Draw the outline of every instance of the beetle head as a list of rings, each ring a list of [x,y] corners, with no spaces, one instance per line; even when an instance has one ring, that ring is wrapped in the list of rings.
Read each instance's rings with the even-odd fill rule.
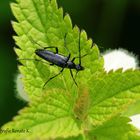
[[[76,65],[76,70],[79,71],[84,70],[84,67],[79,64]]]

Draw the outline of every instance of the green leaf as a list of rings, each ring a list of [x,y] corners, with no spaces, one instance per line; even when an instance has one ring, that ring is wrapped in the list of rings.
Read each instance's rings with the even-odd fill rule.
[[[97,45],[93,45],[91,39],[88,39],[86,32],[82,30],[80,33],[78,26],[73,27],[69,15],[63,16],[63,9],[58,7],[55,0],[17,0],[16,3],[11,3],[12,10],[18,22],[12,22],[15,30],[17,34],[14,38],[19,48],[15,48],[19,61],[24,65],[19,66],[19,70],[23,77],[22,80],[25,92],[26,92],[29,98],[29,106],[20,111],[20,113],[10,122],[6,124],[1,128],[1,132],[9,129],[9,133],[2,133],[0,137],[2,140],[10,138],[15,140],[18,139],[42,139],[67,139],[91,140],[91,137],[96,140],[96,136],[101,139],[107,138],[112,140],[112,134],[117,134],[118,136],[122,131],[124,135],[119,136],[124,140],[123,137],[127,140],[131,138],[137,138],[136,132],[128,133],[132,131],[130,125],[127,125],[128,119],[119,117],[114,119],[115,116],[124,112],[133,103],[140,99],[140,71],[136,70],[134,71],[130,70],[123,72],[119,70],[115,72],[106,73],[103,69],[103,59],[100,55]],[[76,79],[79,87],[75,86],[68,69],[64,70],[62,74],[51,81],[47,84],[44,90],[42,88],[45,82],[51,77],[58,73],[61,68],[49,65],[35,54],[35,50],[43,47],[52,46],[58,47],[59,53],[67,56],[68,54],[64,46],[65,41],[66,41],[66,45],[71,54],[71,58],[79,56],[79,33],[80,35],[80,39],[81,55],[88,54],[88,55],[82,58],[82,65],[86,69],[81,72],[79,72]],[[104,128],[111,125],[112,130],[110,135],[106,133]],[[40,59],[40,62],[26,59]],[[128,135],[130,136],[125,138],[125,130]],[[119,129],[118,133],[115,131],[117,126]],[[124,124],[121,131],[120,124]],[[75,64],[79,63],[78,59],[76,59]],[[73,72],[74,76],[76,73],[74,70]],[[66,34],[66,39],[63,39]]]
[[[101,126],[97,127],[96,129],[91,132],[90,139],[105,140],[129,140],[133,138],[134,138],[133,140],[136,138],[139,138],[140,140],[140,136],[136,135],[137,131],[129,124],[130,120],[129,118],[123,117],[117,117],[119,116],[115,117],[105,123]]]
[[[136,114],[140,114],[140,100],[137,101],[133,104],[130,106],[129,106],[128,110],[125,111],[123,115],[127,116],[131,116]]]
[[[93,85],[90,87],[91,103],[89,111],[89,115],[92,119],[92,122],[94,126],[98,125],[97,126],[102,124],[103,122],[120,113],[123,113],[130,105],[134,103],[138,100],[140,99],[140,72],[139,70],[131,71],[133,70],[128,70],[124,72],[123,72],[120,70],[119,70],[115,72],[111,72],[107,74],[101,74],[96,77],[94,77],[88,82]]]
[[[76,25],[73,29],[70,18],[68,14],[63,17],[63,12],[62,8],[58,8],[55,0],[26,0],[26,2],[23,0],[18,0],[17,3],[11,3],[12,10],[14,14],[18,21],[19,22],[13,22],[13,26],[18,36],[14,37],[16,43],[21,49],[16,48],[15,50],[19,58],[20,59],[41,59],[36,56],[34,52],[38,48],[49,46],[54,46],[58,47],[60,54],[68,55],[68,54],[64,46],[64,37],[67,33],[66,40],[66,44],[71,54],[71,58],[79,56],[78,51],[79,30]],[[45,82],[51,77],[58,73],[61,69],[56,66],[50,66],[47,64],[41,62],[20,60],[20,62],[26,66],[19,66],[20,72],[24,75],[23,82],[25,86],[25,92],[27,92],[29,96],[39,96],[42,91],[42,88]],[[98,71],[103,69],[103,60],[100,56],[99,51],[95,44],[91,50],[92,43],[91,39],[87,40],[87,33],[83,30],[81,31],[80,40],[81,54],[83,55],[89,53],[86,57],[82,58],[82,64],[86,69],[81,73],[80,71],[76,79],[78,84],[82,84],[86,83],[89,76]],[[59,88],[67,90],[71,90],[72,89],[76,90],[76,86],[73,86],[73,81],[70,75],[69,70],[64,70],[63,74],[54,79],[47,84],[46,89]],[[32,42],[31,38],[40,45],[40,46]],[[78,59],[76,59],[75,63],[78,63]],[[75,76],[75,70],[74,73]]]
[[[58,8],[55,0],[26,0],[26,2],[23,0],[17,0],[16,3],[12,3],[11,6],[13,12],[18,22],[12,22],[14,29],[18,36],[14,36],[16,44],[20,48],[15,48],[16,53],[19,57],[19,61],[24,65],[19,67],[19,71],[23,76],[22,80],[24,87],[24,89],[28,96],[30,102],[28,107],[21,111],[19,116],[15,117],[14,121],[11,122],[2,127],[4,130],[8,128],[18,130],[25,129],[29,129],[29,133],[24,133],[18,137],[18,133],[12,133],[7,135],[3,134],[1,139],[8,137],[14,138],[25,138],[28,134],[29,138],[52,138],[73,136],[77,136],[83,133],[83,130],[80,125],[82,122],[77,121],[74,113],[73,112],[73,107],[77,98],[77,87],[73,85],[73,81],[70,75],[69,70],[65,70],[62,75],[49,82],[44,91],[42,88],[47,79],[57,73],[61,69],[57,67],[51,67],[50,65],[40,62],[25,60],[21,59],[41,59],[34,54],[36,49],[48,46],[57,46],[60,54],[68,55],[66,50],[64,47],[64,37],[67,33],[66,40],[66,44],[71,54],[71,58],[79,56],[78,52],[79,46],[79,29],[77,26],[73,27],[72,26],[70,18],[68,14],[63,17],[63,12],[62,8]],[[86,57],[82,58],[82,65],[86,68],[83,72],[81,78],[80,71],[77,77],[77,81],[79,85],[85,85],[90,75],[99,71],[103,71],[103,59],[100,55],[97,45],[92,46],[92,40],[87,38],[86,32],[83,29],[80,34],[80,42],[81,54],[83,55],[89,53]],[[61,107],[65,106],[66,102],[66,108],[61,109]],[[79,63],[78,59],[76,59],[75,63]],[[31,39],[34,39],[35,44]],[[96,67],[92,67],[93,64]],[[66,100],[67,97],[70,100]],[[74,75],[76,74],[74,71]]]
[[[20,115],[15,118],[14,121],[7,124],[1,129],[5,130],[8,128],[13,129],[12,132],[7,135],[4,132],[2,139],[5,138],[5,139],[10,137],[12,139],[24,139],[27,137],[31,139],[35,139],[39,138],[44,139],[49,138],[53,139],[61,137],[66,138],[64,137],[73,136],[77,136],[77,135],[82,133],[82,129],[80,129],[80,123],[78,124],[72,113],[73,111],[72,101],[70,101],[72,95],[68,93],[63,90],[54,89],[50,91],[48,91],[34,101],[35,102],[28,107],[27,107],[21,111],[20,110]],[[29,132],[18,134],[20,133],[14,133],[14,130],[23,130],[21,129],[27,130],[27,128]]]

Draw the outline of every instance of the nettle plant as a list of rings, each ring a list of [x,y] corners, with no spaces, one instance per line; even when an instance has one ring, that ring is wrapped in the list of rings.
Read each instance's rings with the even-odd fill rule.
[[[104,63],[103,58],[100,54],[97,45],[93,45],[92,40],[87,38],[86,32],[83,29],[80,34],[80,41],[81,55],[90,54],[85,57],[81,58],[82,64],[85,69],[77,74],[76,81],[78,86],[75,85],[68,70],[64,70],[62,74],[47,83],[44,89],[42,88],[47,79],[60,71],[60,67],[47,65],[46,62],[35,54],[35,50],[41,47],[54,46],[58,47],[59,53],[67,56],[66,50],[64,47],[64,37],[67,33],[66,44],[71,54],[71,58],[79,56],[78,51],[79,28],[76,26],[72,26],[71,20],[68,14],[63,15],[63,9],[58,7],[55,0],[17,0],[16,3],[12,3],[11,6],[13,12],[18,22],[12,22],[14,29],[17,34],[14,38],[18,47],[20,48],[15,48],[15,51],[18,56],[19,60],[23,65],[19,66],[19,70],[22,75],[22,81],[24,90],[28,96],[29,102],[28,106],[21,110],[17,116],[10,122],[4,125],[1,129],[5,130],[10,129],[20,130],[14,133],[15,132],[7,133],[1,133],[0,139],[44,139],[48,140],[52,139],[61,140],[65,139],[70,140],[140,140],[139,131],[130,124],[129,113],[129,109],[136,101],[140,100],[140,71],[130,69],[124,72],[120,69],[106,73],[103,67]],[[29,132],[25,133],[19,133],[20,131],[28,128]],[[78,59],[76,59],[74,63],[79,64]],[[31,38],[41,46],[34,43],[30,38]],[[39,59],[44,62],[32,60],[34,59]],[[77,71],[73,71],[74,76]],[[134,114],[136,114],[138,110],[136,110]]]

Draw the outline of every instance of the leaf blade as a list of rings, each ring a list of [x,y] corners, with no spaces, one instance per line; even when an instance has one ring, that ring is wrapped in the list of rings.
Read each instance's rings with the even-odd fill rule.
[[[101,124],[108,119],[119,113],[123,113],[129,106],[130,105],[136,102],[140,97],[140,79],[139,81],[140,76],[140,72],[137,70],[133,71],[129,70],[123,73],[119,71],[108,73],[110,74],[105,74],[97,77],[97,79],[94,79],[94,83],[96,80],[96,85],[93,85],[91,89],[91,90],[93,94],[90,95],[92,96],[91,107],[89,113],[91,117],[93,120],[93,125],[99,125]],[[119,83],[120,84],[115,84],[115,83]],[[115,86],[111,85],[114,84]],[[97,87],[98,85],[98,89]],[[116,89],[115,87],[116,85]]]

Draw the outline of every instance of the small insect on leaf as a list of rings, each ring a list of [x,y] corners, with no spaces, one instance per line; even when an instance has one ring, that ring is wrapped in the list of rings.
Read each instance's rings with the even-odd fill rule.
[[[52,46],[44,47],[40,49],[36,49],[35,52],[35,54],[46,61],[50,63],[50,65],[55,65],[61,68],[61,70],[55,75],[49,78],[45,83],[43,87],[44,88],[49,81],[50,81],[61,74],[64,70],[66,68],[70,70],[70,73],[73,80],[76,86],[77,86],[77,84],[75,80],[76,76],[78,72],[84,70],[84,68],[81,64],[81,58],[87,55],[88,54],[86,54],[82,56],[81,57],[80,41],[80,37],[81,33],[79,30],[79,35],[78,44],[77,44],[79,49],[78,52],[79,52],[79,56],[77,57],[71,58],[73,59],[71,61],[70,58],[71,54],[68,48],[67,47],[66,41],[67,37],[67,32],[64,36],[64,48],[67,50],[68,54],[67,56],[61,55],[59,53],[58,47]],[[79,59],[79,64],[75,64],[74,60],[76,59],[77,58]],[[76,74],[74,78],[74,76],[72,70],[74,69],[76,70]],[[41,47],[41,45],[37,43],[32,39],[31,40],[31,41]],[[52,48],[55,49],[55,52],[48,50],[48,48]]]

